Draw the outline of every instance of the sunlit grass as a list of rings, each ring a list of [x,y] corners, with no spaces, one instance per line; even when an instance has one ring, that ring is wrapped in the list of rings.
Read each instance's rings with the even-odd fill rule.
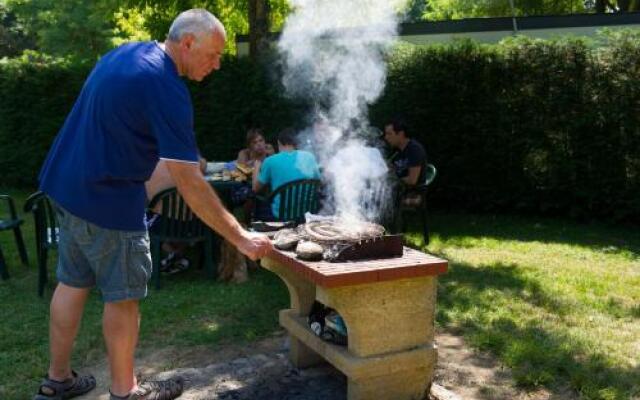
[[[150,296],[141,303],[142,320],[141,324],[140,347],[144,349],[156,349],[166,346],[191,346],[204,345],[213,347],[228,343],[239,343],[253,341],[268,335],[278,328],[277,311],[287,305],[288,297],[286,288],[275,275],[265,271],[252,272],[250,281],[241,285],[230,285],[206,280],[204,272],[195,268],[183,274],[165,278],[163,290],[150,290]],[[11,232],[1,232],[0,243],[7,259],[11,278],[0,282],[0,382],[0,400],[21,400],[31,398],[48,365],[48,309],[52,286],[47,287],[44,298],[40,299],[36,293],[37,275],[31,216],[26,214],[24,230],[31,267],[21,266]],[[79,367],[94,363],[105,355],[101,329],[102,303],[97,293],[92,293],[86,306],[81,329],[74,350],[73,365]],[[20,209],[28,193],[17,191],[10,191]],[[51,259],[51,265],[55,260],[55,254]]]
[[[441,326],[459,330],[477,347],[494,352],[505,364],[513,368],[517,383],[525,387],[545,386],[551,389],[568,386],[586,399],[629,399],[640,396],[640,246],[640,234],[629,228],[613,228],[595,224],[581,225],[559,221],[505,217],[438,215],[431,220],[435,233],[428,249],[450,260],[450,272],[440,279],[438,311],[438,322]],[[412,235],[413,242],[420,246],[421,238]]]
[[[585,399],[632,399],[640,397],[640,234],[634,229],[533,218],[440,214],[431,218],[432,240],[427,250],[450,260],[450,271],[439,280],[438,315],[437,322],[441,327],[462,332],[473,346],[490,351],[513,370],[516,382],[526,388],[545,387],[552,391],[569,387]],[[216,346],[224,343],[253,341],[264,337],[277,329],[277,310],[288,304],[286,287],[271,273],[262,271],[252,274],[250,282],[242,285],[231,285],[205,281],[203,271],[195,269],[163,280],[166,286],[160,291],[152,290],[149,298],[142,302],[141,349],[157,349],[166,346]],[[0,233],[0,242],[8,262],[11,279],[0,283],[0,399],[30,399],[47,366],[48,306],[51,287],[42,300],[36,296],[36,273],[31,216],[27,215],[24,231],[31,263],[29,269],[21,266],[10,232]],[[101,301],[94,293],[89,300],[74,354],[74,366],[90,365],[105,356],[101,332]],[[10,191],[22,208],[27,192]],[[409,233],[409,241],[420,248],[423,239],[416,233]]]

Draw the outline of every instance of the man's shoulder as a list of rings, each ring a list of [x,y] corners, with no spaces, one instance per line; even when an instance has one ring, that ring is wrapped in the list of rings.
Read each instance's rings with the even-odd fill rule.
[[[166,53],[160,48],[156,42],[129,42],[118,47],[106,55],[107,64],[110,64],[117,69],[124,69],[124,71],[129,77],[150,78],[163,78],[169,75],[178,77],[176,73],[167,61]],[[116,61],[113,63],[108,61]]]
[[[310,161],[316,161],[314,154],[306,150],[297,150],[298,157]]]
[[[415,138],[411,138],[409,141],[409,145],[417,148],[424,149],[424,147],[421,142],[420,142],[416,139]]]
[[[424,147],[420,142],[413,138],[411,138],[409,142],[409,150],[415,152],[419,152],[425,154],[426,154]]]

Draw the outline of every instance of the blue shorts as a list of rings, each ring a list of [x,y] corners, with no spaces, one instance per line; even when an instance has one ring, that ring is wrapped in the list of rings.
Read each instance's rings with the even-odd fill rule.
[[[66,285],[77,288],[90,288],[96,286],[101,291],[104,302],[117,302],[144,298],[147,294],[147,284],[152,272],[149,237],[147,231],[125,231],[105,229],[75,216],[55,204],[59,228],[57,279]]]

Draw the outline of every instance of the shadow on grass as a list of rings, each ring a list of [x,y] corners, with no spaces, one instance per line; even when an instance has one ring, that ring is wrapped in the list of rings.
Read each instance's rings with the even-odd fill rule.
[[[449,302],[448,306],[454,306],[463,311],[467,311],[473,307],[477,307],[476,299],[473,295],[489,289],[496,289],[500,291],[502,296],[517,298],[544,309],[548,312],[563,316],[571,312],[572,305],[557,296],[549,294],[536,280],[523,276],[519,270],[517,264],[496,263],[489,266],[476,267],[462,263],[451,263],[447,274],[441,281],[441,290],[448,291],[443,294],[444,298],[439,298],[439,307],[443,302]],[[441,322],[450,322],[446,319]]]
[[[464,238],[475,238],[484,237],[493,239],[526,242],[555,243],[579,246],[614,254],[624,252],[628,252],[632,258],[640,259],[640,231],[626,227],[614,227],[600,223],[580,223],[558,219],[527,217],[486,215],[444,214],[432,214],[429,219],[431,232],[436,232],[442,241],[461,247],[469,247]],[[419,225],[412,225],[411,232],[420,232]]]
[[[502,310],[493,297],[484,295],[491,290],[498,291],[501,298],[515,302],[525,302],[544,309],[549,313],[561,316],[570,312],[570,305],[546,292],[538,283],[520,275],[516,265],[495,264],[490,266],[476,267],[461,263],[451,264],[448,275],[440,281],[438,297],[438,322],[445,326],[452,323],[451,314],[468,314],[462,320],[461,329],[475,346],[493,352],[507,365],[512,368],[516,382],[521,386],[530,388],[544,386],[552,392],[561,390],[560,386],[567,384],[585,399],[630,399],[640,395],[640,368],[622,368],[605,357],[560,331],[544,329],[534,321],[523,326],[518,315],[510,315],[508,311]]]
[[[288,292],[283,283],[269,272],[262,270],[251,272],[249,282],[241,284],[233,284],[210,281],[204,277],[204,271],[196,270],[166,278],[161,290],[152,290],[147,300],[141,304],[142,310],[149,328],[149,337],[174,345],[194,345],[252,341],[269,334],[278,328],[278,310],[287,306]],[[175,310],[170,317],[165,313],[157,312],[163,310]]]

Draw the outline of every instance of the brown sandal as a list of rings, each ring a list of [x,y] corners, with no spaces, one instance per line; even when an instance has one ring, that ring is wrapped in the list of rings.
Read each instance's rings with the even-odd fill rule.
[[[96,387],[96,379],[91,375],[79,375],[74,371],[72,371],[72,377],[62,382],[49,379],[48,377],[43,380],[36,395],[33,400],[65,400],[82,395],[92,390]]]

